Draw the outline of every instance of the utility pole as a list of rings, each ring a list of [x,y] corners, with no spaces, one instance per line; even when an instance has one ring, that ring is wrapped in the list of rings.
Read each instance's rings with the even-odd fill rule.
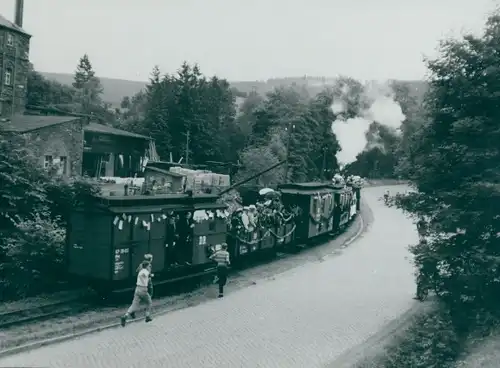
[[[186,165],[189,164],[189,153],[190,135],[190,130],[187,130],[186,141],[186,150],[185,154],[186,158]]]
[[[327,152],[326,148],[323,148],[323,155],[322,172],[322,177],[325,182],[326,180],[326,150]]]
[[[286,152],[286,160],[285,175],[284,179],[285,183],[288,181],[289,163],[289,157],[290,145],[291,137],[293,130],[295,127],[295,125],[294,124],[290,124],[288,128],[286,128],[288,131],[287,143]]]

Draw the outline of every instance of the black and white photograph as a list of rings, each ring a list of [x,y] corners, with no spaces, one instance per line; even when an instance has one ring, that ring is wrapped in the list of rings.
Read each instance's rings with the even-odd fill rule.
[[[500,2],[496,0],[395,1],[295,0],[144,0],[0,0],[0,367],[107,368],[500,368],[500,64]]]

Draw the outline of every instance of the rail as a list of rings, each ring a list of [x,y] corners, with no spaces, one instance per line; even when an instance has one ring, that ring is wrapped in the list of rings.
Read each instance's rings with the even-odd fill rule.
[[[69,300],[26,308],[5,312],[0,314],[0,331],[11,327],[15,327],[35,322],[39,322],[43,320],[47,320],[67,314],[75,314],[87,310],[93,306],[86,298],[79,298],[81,299]]]

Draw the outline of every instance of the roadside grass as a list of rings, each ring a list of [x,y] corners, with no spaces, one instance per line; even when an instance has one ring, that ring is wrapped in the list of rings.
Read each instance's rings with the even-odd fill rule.
[[[465,342],[458,334],[452,323],[451,315],[438,307],[426,311],[420,314],[415,315],[406,329],[397,333],[376,356],[367,357],[356,364],[354,368],[451,368],[463,351]]]
[[[355,364],[352,368],[487,368],[499,368],[500,356],[498,349],[500,342],[498,335],[500,326],[498,320],[486,317],[478,318],[468,333],[459,333],[453,322],[451,314],[437,302],[433,302],[435,308],[427,308],[424,312],[416,314],[408,324],[406,328],[398,332],[374,355],[368,356]],[[489,353],[486,359],[485,352]]]

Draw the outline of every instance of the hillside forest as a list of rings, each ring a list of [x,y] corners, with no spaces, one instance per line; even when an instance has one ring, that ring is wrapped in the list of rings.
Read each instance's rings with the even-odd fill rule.
[[[404,148],[407,137],[419,123],[419,112],[425,83],[419,83],[392,81],[374,86],[346,77],[317,80],[311,78],[270,81],[270,86],[250,89],[243,83],[231,83],[219,76],[205,76],[198,65],[182,64],[176,73],[162,73],[158,67],[154,67],[148,84],[135,95],[124,97],[117,108],[103,99],[104,91],[100,80],[95,73],[87,54],[79,60],[71,86],[45,77],[34,69],[29,72],[27,107],[47,107],[69,112],[89,114],[104,124],[153,137],[160,157],[164,160],[171,158],[192,164],[221,163],[217,168],[236,175],[237,180],[249,176],[288,158],[288,166],[282,166],[257,179],[259,185],[271,185],[283,181],[286,174],[291,181],[308,181],[329,178],[339,169],[337,154],[341,151],[350,153],[340,162],[345,169],[366,177],[396,177],[397,157]],[[383,113],[376,116],[367,116],[366,112],[382,98],[388,100],[400,113],[402,118],[395,123],[387,123]],[[341,118],[347,132],[339,139],[331,124]],[[349,124],[352,119],[363,119],[360,133],[359,124]],[[341,112],[331,108],[336,103],[345,107]],[[247,90],[241,92],[234,85]]]

